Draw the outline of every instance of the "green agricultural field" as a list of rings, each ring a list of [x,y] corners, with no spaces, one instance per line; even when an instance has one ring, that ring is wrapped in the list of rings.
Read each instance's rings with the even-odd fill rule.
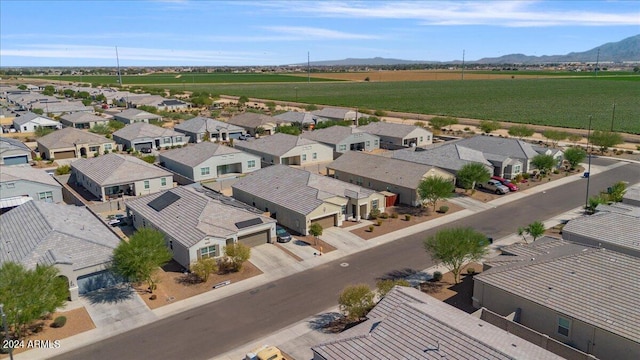
[[[559,126],[570,128],[587,128],[589,116],[593,116],[593,128],[609,130],[613,118],[615,131],[640,134],[640,75],[616,78],[599,77],[595,78],[495,80],[403,82],[363,82],[233,85],[197,85],[190,88],[206,90],[212,93],[268,99],[359,108],[495,120],[531,124]],[[615,102],[615,115],[612,109]]]
[[[231,73],[181,73],[183,74],[171,73],[162,74],[139,75],[123,75],[122,80],[124,85],[146,85],[150,86],[163,85],[169,85],[173,84],[186,86],[196,84],[250,83],[259,83],[308,82],[307,77],[278,74],[269,74],[241,73],[237,74]],[[45,76],[41,77],[33,76],[32,78],[74,82],[81,82],[97,84],[110,84],[114,85],[118,83],[118,79],[117,75],[64,75],[62,76]],[[335,80],[315,78],[311,77],[311,82],[330,82]]]

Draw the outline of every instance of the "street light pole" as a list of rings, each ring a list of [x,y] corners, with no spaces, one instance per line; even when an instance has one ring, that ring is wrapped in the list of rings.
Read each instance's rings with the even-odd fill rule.
[[[592,117],[593,116],[589,115],[589,124],[588,128],[587,145],[588,160],[587,179],[586,193],[585,206],[585,212],[588,207],[589,196],[589,192],[590,178],[591,176],[590,172],[591,162],[591,152],[589,151],[590,141],[591,125],[592,121]]]
[[[2,319],[2,324],[5,336],[5,340],[8,344],[9,346],[9,350],[10,360],[13,360],[13,348],[10,343],[9,339],[9,335],[8,328],[6,320],[6,316],[3,310],[3,304],[0,304],[0,315]]]

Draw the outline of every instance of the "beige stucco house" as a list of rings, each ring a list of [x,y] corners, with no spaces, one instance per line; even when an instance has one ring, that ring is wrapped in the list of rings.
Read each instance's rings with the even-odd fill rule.
[[[37,139],[38,148],[41,158],[49,160],[88,157],[92,157],[96,154],[100,155],[106,152],[110,152],[116,148],[115,142],[101,135],[94,134],[89,132],[69,127],[56,131]]]
[[[329,162],[333,160],[333,152],[332,148],[321,143],[298,136],[279,133],[274,134],[274,135],[253,140],[235,142],[234,147],[255,155],[259,156],[262,162],[263,167],[276,164],[305,166]]]

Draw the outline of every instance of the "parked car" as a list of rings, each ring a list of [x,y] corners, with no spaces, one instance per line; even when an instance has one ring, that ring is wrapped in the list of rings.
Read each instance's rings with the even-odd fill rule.
[[[284,243],[291,241],[292,237],[291,235],[287,230],[280,226],[276,226],[276,228],[277,242]]]
[[[114,215],[110,215],[108,218],[108,224],[112,226],[116,226],[122,224],[126,221],[126,216],[122,214],[118,214]]]
[[[495,192],[497,194],[501,194],[499,195],[505,194],[509,192],[509,188],[500,182],[496,180],[490,179],[487,183],[479,184],[478,185],[479,188],[484,189]]]
[[[152,149],[150,148],[148,148],[144,147],[146,148],[142,148],[141,147],[140,152],[147,154],[148,154],[152,153]]]
[[[496,176],[492,176],[492,178],[491,179],[499,181],[500,183],[509,188],[509,191],[514,192],[520,189],[517,186],[509,180],[505,179],[501,177]]]
[[[248,140],[252,138],[252,135],[250,134],[243,134],[238,137],[239,140]]]

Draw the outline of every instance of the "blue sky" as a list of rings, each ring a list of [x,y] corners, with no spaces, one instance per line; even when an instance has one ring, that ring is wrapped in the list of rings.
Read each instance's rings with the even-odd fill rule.
[[[554,55],[588,50],[608,42],[615,42],[640,33],[640,1],[362,1],[205,1],[183,0],[149,1],[34,1],[1,0],[0,5],[0,66],[116,66],[116,45],[121,66],[160,66],[167,65],[200,66],[282,65],[307,62],[307,51],[312,61],[378,57],[412,60],[443,61],[460,60],[464,49],[466,61],[521,52],[527,55]]]

